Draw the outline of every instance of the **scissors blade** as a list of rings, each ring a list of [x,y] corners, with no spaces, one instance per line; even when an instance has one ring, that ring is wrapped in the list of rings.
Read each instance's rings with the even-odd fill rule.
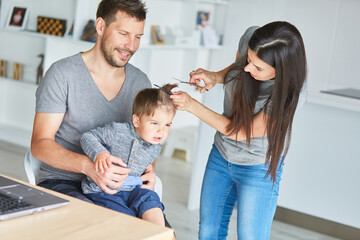
[[[189,82],[187,82],[173,77],[171,78],[178,81],[181,83],[192,84]]]
[[[156,84],[152,84],[165,92],[170,95],[173,95],[173,93],[166,89]]]
[[[195,86],[199,88],[204,89],[207,91],[209,90],[205,88],[205,87],[197,85],[197,84],[184,81],[173,77],[171,78],[178,81],[181,83],[183,83]]]

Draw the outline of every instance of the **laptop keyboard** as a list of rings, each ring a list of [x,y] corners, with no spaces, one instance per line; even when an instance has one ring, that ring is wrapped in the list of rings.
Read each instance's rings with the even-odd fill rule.
[[[0,194],[0,213],[3,214],[9,213],[21,210],[25,210],[31,208],[35,207],[34,206],[19,199],[8,196],[1,193]]]

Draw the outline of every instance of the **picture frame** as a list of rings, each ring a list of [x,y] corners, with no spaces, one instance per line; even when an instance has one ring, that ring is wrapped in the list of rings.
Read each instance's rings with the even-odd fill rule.
[[[201,29],[206,27],[210,25],[210,18],[211,12],[209,11],[203,10],[199,10],[197,11],[196,20],[196,27],[197,29]]]
[[[21,30],[25,29],[25,28],[27,21],[28,16],[29,8],[25,6],[13,5],[10,9],[9,15],[6,24],[6,28],[8,28],[16,30]]]
[[[163,35],[161,34],[160,27],[159,25],[152,25],[151,28],[151,32],[153,40],[155,45],[163,45],[165,43]]]

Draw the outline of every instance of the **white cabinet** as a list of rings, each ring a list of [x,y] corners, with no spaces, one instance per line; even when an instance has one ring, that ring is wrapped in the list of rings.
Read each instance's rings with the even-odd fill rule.
[[[100,0],[66,0],[62,1],[48,0],[2,0],[1,6],[0,29],[0,59],[8,60],[8,78],[0,78],[0,139],[5,140],[26,146],[29,146],[35,107],[36,75],[38,66],[40,62],[39,54],[44,54],[44,73],[52,63],[60,59],[91,48],[94,43],[80,41],[83,29],[89,19],[95,20],[96,10]],[[148,10],[144,36],[139,49],[130,62],[145,72],[153,83],[161,84],[172,81],[172,77],[187,80],[189,71],[199,67],[211,68],[212,55],[222,50],[222,46],[205,47],[200,45],[199,32],[196,28],[197,10],[210,12],[210,23],[219,35],[223,35],[226,18],[227,1],[221,0],[152,0],[146,2]],[[36,20],[39,15],[67,20],[67,29],[73,24],[73,36],[57,37],[36,33]],[[25,31],[15,31],[7,29],[5,21],[12,6],[17,4],[28,7],[29,15]],[[198,119],[185,112],[178,112],[174,121],[173,128],[182,127],[188,125],[198,125]],[[153,45],[150,29],[151,25],[159,25],[162,32],[165,36],[165,45]],[[15,61],[24,65],[23,72],[23,79],[19,81],[12,80],[12,65]],[[201,101],[202,96],[186,85],[182,85],[181,90],[187,91],[197,99]],[[185,43],[175,44],[174,38],[168,36],[181,36],[185,39],[194,39],[199,41],[189,41]]]

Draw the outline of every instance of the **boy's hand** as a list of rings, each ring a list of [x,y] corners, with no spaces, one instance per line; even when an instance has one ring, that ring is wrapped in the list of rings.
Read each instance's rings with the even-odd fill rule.
[[[112,164],[110,158],[110,154],[107,152],[102,152],[97,155],[95,161],[95,168],[97,172],[101,172],[102,173],[106,172],[111,165]]]

